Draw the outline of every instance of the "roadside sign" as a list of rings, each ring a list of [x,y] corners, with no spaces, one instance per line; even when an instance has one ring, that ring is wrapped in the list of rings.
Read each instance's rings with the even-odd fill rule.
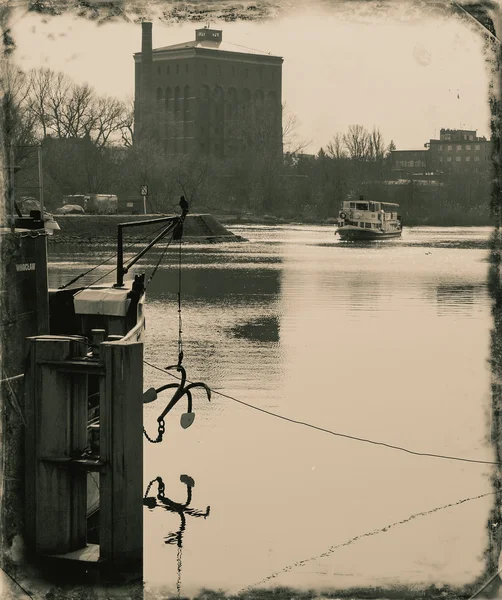
[[[147,196],[148,194],[148,186],[146,185],[142,185],[141,188],[141,195],[143,196]]]

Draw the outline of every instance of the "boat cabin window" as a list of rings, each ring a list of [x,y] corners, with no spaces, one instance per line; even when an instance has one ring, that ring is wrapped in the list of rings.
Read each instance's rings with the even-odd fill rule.
[[[366,211],[368,210],[368,203],[364,203],[358,202],[356,204],[356,208],[357,210]]]
[[[356,207],[356,203],[354,202],[350,202],[349,204],[349,208],[351,209],[355,209]]]
[[[365,228],[371,228],[371,223],[367,222],[365,224]]]

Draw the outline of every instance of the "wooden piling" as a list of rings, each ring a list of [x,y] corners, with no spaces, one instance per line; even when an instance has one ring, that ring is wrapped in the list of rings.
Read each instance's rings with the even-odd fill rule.
[[[103,501],[100,513],[100,548],[101,556],[116,563],[134,563],[142,560],[143,529],[142,516],[142,503],[143,435],[142,431],[143,413],[142,391],[143,379],[143,343],[124,344],[119,341],[100,344],[106,374],[102,382],[100,417],[101,458],[104,464],[101,474],[101,497],[112,499],[109,503]]]
[[[27,430],[25,449],[26,455],[26,541],[36,554],[67,553],[85,544],[85,518],[82,525],[77,523],[77,516],[86,512],[86,472],[74,474],[64,464],[85,448],[86,425],[87,393],[86,378],[81,375],[77,381],[55,368],[53,363],[60,363],[69,359],[84,356],[86,348],[84,338],[74,339],[66,337],[47,336],[30,339],[30,355],[25,384],[25,411]],[[75,406],[84,404],[80,407],[75,411]]]
[[[114,570],[133,567],[136,572],[142,569],[143,537],[142,511],[143,459],[143,343],[108,342],[99,343],[99,352],[87,356],[87,344],[84,338],[61,336],[46,336],[29,339],[30,348],[25,389],[26,421],[26,542],[34,555],[82,562],[106,563]],[[87,472],[99,472],[100,504],[99,546],[87,543]],[[99,456],[90,456],[83,453],[88,443],[88,398],[89,380],[99,377]]]

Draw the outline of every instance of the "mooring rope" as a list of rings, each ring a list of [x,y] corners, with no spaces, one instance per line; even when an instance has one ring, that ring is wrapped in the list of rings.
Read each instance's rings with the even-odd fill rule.
[[[347,434],[320,427],[307,422],[294,419],[259,407],[243,401],[212,388],[213,392],[227,399],[268,415],[291,423],[299,425],[329,434],[337,437],[341,437],[361,442],[384,447],[417,456],[422,456],[469,463],[500,466],[501,463],[494,461],[489,461],[425,452],[414,451],[407,448],[379,441]],[[181,381],[181,378],[160,367],[152,364],[143,359],[144,364],[162,372],[167,373],[172,377]],[[188,379],[187,383],[192,383]]]

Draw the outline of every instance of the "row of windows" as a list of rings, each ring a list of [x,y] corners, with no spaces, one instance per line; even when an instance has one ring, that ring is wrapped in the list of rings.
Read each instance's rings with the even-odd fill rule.
[[[462,158],[461,156],[458,156],[454,158],[456,162],[461,162]],[[465,162],[469,162],[471,161],[471,157],[469,156],[465,156],[464,159]],[[475,163],[480,161],[480,157],[475,155],[474,159]],[[452,161],[452,157],[447,157],[445,161],[450,162]],[[444,161],[443,157],[440,157],[439,159],[440,163]],[[484,160],[488,160],[485,156]]]
[[[179,63],[174,65],[158,65],[157,68],[157,73],[159,76],[164,75],[171,75],[171,66],[173,67],[172,74],[176,74],[178,75],[183,72],[189,73],[189,64],[185,63],[184,65]],[[236,77],[237,71],[235,66],[229,66],[224,68],[220,65],[216,65],[211,71],[218,76],[225,74],[231,74],[232,77]],[[249,68],[239,69],[239,74],[243,75],[246,79],[249,77]],[[208,75],[209,69],[207,64],[202,64],[202,75]],[[258,71],[260,79],[263,79],[263,69],[260,67]],[[273,80],[273,72],[269,71],[268,79]]]
[[[461,151],[464,149],[467,151],[471,151],[471,145],[466,145],[464,146],[460,145],[456,145],[456,151]],[[439,145],[439,151],[445,151],[443,150],[447,148],[447,152],[448,150],[449,152],[453,150],[453,146],[451,145],[446,146],[448,147],[441,145]],[[480,151],[480,146],[481,145],[477,144],[474,147],[475,151]]]
[[[472,135],[462,135],[463,139],[467,141],[468,140],[472,141],[474,140],[474,136]],[[442,139],[447,140],[451,140],[451,134],[444,134],[442,137]]]
[[[422,161],[396,161],[395,165],[398,167],[424,167],[426,166],[424,162]]]
[[[216,87],[211,91],[208,85],[202,85],[199,92],[201,100],[209,101],[211,98],[217,103],[223,103],[225,99],[225,90],[220,87]],[[239,94],[235,88],[229,88],[226,94],[227,100],[229,104],[237,104],[240,96],[240,101],[244,103],[251,102],[252,95],[249,89],[245,88]],[[259,89],[254,92],[254,99],[257,104],[265,104],[265,97],[270,106],[277,104],[277,96],[275,91],[270,91],[265,95],[263,90]],[[159,86],[156,91],[156,98],[157,102],[164,101],[169,101],[172,97],[172,90],[169,86],[165,90]],[[183,91],[183,96],[181,96],[181,88],[177,85],[174,89],[174,94],[175,100],[183,99],[188,100],[190,97],[190,86],[184,86]]]

